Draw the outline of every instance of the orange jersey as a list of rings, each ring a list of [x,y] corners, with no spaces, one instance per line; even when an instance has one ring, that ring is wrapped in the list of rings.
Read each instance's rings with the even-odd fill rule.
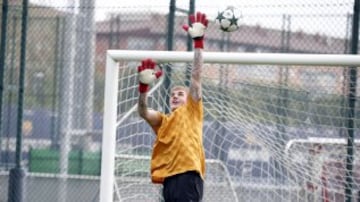
[[[204,178],[205,168],[205,155],[203,145],[202,129],[203,127],[203,105],[202,100],[198,101],[194,101],[189,94],[186,104],[178,108],[170,114],[166,115],[159,112],[161,119],[161,126],[153,128],[157,136],[154,143],[151,164],[151,172],[152,182],[157,183],[162,183],[166,177],[181,173],[188,171],[198,171],[203,179]]]

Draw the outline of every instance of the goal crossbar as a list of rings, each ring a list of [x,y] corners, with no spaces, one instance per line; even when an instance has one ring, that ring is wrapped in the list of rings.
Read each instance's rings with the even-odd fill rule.
[[[285,147],[285,154],[288,154],[290,150],[294,145],[299,144],[307,144],[312,145],[316,144],[323,145],[332,145],[330,146],[339,145],[347,145],[347,139],[343,138],[326,138],[312,137],[308,137],[310,138],[302,139],[293,139],[287,142],[286,146]],[[360,145],[360,139],[354,139],[354,144],[356,145]]]
[[[279,65],[292,65],[315,66],[360,66],[360,55],[330,54],[301,54],[279,53],[248,53],[226,52],[203,52],[204,63],[217,63],[238,64]],[[146,51],[124,50],[108,50],[106,54],[114,60],[120,60],[126,58],[127,60],[140,61],[146,58],[151,58],[159,62],[190,62],[193,58],[193,52],[177,51]]]

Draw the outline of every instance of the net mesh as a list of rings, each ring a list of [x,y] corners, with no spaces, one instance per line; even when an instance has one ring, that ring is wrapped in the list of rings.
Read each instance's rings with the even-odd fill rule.
[[[203,97],[205,114],[203,133],[207,164],[204,201],[340,201],[346,199],[345,190],[349,182],[346,178],[346,171],[352,170],[351,192],[353,198],[358,198],[360,189],[359,156],[359,142],[351,142],[354,146],[349,150],[347,139],[350,130],[346,127],[349,121],[347,117],[349,86],[348,67],[326,67],[258,65],[218,64],[204,64],[202,76]],[[161,186],[151,184],[149,175],[150,167],[149,159],[155,137],[152,130],[139,116],[136,109],[138,94],[137,67],[140,62],[126,61],[119,62],[118,98],[117,112],[118,118],[116,145],[116,198],[120,201],[161,201]],[[169,110],[167,103],[169,96],[168,86],[189,84],[190,64],[184,63],[165,63],[159,65],[165,73],[161,80],[152,86],[148,101],[150,108],[162,111]],[[356,140],[360,132],[359,104],[357,101],[355,109],[354,128],[353,133]],[[352,160],[352,169],[346,162],[350,156]]]

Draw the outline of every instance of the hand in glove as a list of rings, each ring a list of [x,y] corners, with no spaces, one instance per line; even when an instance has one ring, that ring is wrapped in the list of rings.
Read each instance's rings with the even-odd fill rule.
[[[162,75],[162,70],[156,71],[155,70],[156,63],[153,60],[149,59],[144,59],[146,60],[142,60],[142,62],[140,66],[138,66],[138,70],[139,86],[139,92],[141,93],[145,93],[147,92],[149,88],[149,84],[151,84],[152,83]]]
[[[199,48],[203,49],[204,45],[204,41],[203,43],[205,31],[208,25],[208,21],[205,14],[200,12],[197,12],[196,15],[191,15],[189,16],[190,24],[192,25],[183,25],[183,29],[187,32],[188,32],[194,41],[194,48]]]

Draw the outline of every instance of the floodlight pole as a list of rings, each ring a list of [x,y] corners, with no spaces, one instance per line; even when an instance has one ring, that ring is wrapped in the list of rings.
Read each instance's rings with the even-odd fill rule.
[[[169,10],[167,32],[167,49],[168,51],[172,51],[173,50],[174,30],[174,26],[176,7],[176,0],[170,0]],[[168,94],[170,94],[171,79],[171,75],[172,71],[171,68],[169,64],[165,65],[165,70],[162,70],[165,72],[164,79],[164,91],[166,92],[162,93],[168,96],[165,97],[165,103],[163,104],[164,108],[165,109],[163,109],[165,113],[169,113],[170,111],[170,109],[167,104],[168,104],[170,100],[170,96],[169,98]]]
[[[188,63],[186,66],[185,75],[185,84],[186,86],[190,86],[191,70],[191,68],[192,64]],[[189,11],[187,12],[188,16],[195,13],[195,0],[189,0]],[[190,35],[187,35],[187,51],[193,51],[193,41]],[[191,24],[190,19],[188,19],[188,23]]]
[[[9,181],[8,198],[8,202],[20,202],[24,201],[24,192],[25,194],[24,188],[25,172],[21,165],[22,157],[22,132],[23,112],[24,90],[25,85],[26,61],[26,44],[27,32],[28,10],[28,0],[23,0],[22,13],[21,36],[21,41],[20,64],[19,82],[18,95],[17,120],[16,141],[15,164],[15,168],[10,170]]]
[[[60,122],[59,120],[60,128],[60,144],[59,167],[59,172],[60,176],[59,181],[59,188],[57,201],[61,202],[66,202],[68,190],[67,185],[67,181],[69,165],[69,155],[71,148],[71,140],[73,128],[74,118],[74,90],[75,64],[77,37],[77,32],[75,31],[77,24],[77,13],[76,0],[68,0],[67,3],[68,7],[67,11],[67,15],[65,19],[65,35],[64,46],[67,50],[67,54],[64,55],[64,68],[61,73],[61,85],[60,112]]]
[[[4,79],[5,64],[6,52],[7,30],[8,4],[8,0],[3,0],[2,11],[2,22],[1,27],[2,33],[1,32],[0,50],[0,164],[2,160],[2,135],[3,137],[2,128],[2,107],[3,99]]]
[[[346,122],[348,132],[347,141],[346,174],[345,197],[346,202],[352,202],[353,178],[353,174],[354,152],[354,123],[355,111],[356,99],[357,71],[357,67],[351,66],[348,73],[349,75],[349,91],[347,97],[349,106],[346,119],[347,119],[347,124]],[[352,25],[352,35],[351,50],[351,54],[357,55],[358,51],[359,29],[359,12],[360,0],[354,0],[354,7]]]

